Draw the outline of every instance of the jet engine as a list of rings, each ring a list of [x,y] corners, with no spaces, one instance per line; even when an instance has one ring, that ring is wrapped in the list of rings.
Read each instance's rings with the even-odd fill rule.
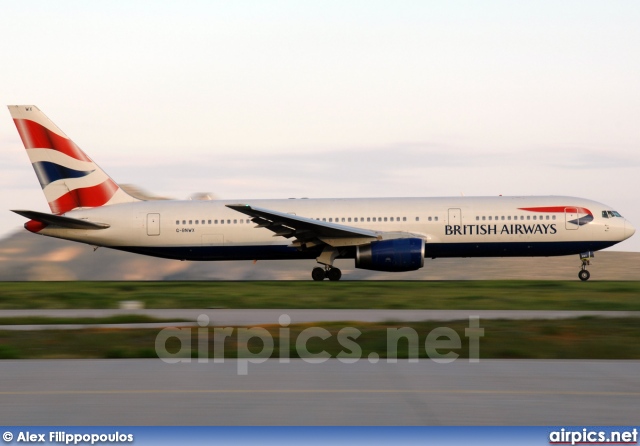
[[[362,269],[391,272],[399,272],[416,270],[424,266],[425,248],[425,240],[418,238],[401,238],[374,242],[366,245],[357,246],[356,253],[355,267]]]

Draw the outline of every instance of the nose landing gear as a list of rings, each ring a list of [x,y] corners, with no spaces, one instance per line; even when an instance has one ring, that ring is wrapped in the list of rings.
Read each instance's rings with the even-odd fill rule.
[[[590,278],[590,274],[588,270],[584,269],[580,270],[578,276],[579,277],[581,281],[586,281]],[[585,267],[584,263],[583,265],[583,269]]]
[[[590,259],[594,257],[594,253],[591,251],[584,253],[580,254],[580,259],[582,263],[578,276],[581,281],[585,281],[589,280],[590,276],[590,272],[586,269],[589,264],[590,266]]]

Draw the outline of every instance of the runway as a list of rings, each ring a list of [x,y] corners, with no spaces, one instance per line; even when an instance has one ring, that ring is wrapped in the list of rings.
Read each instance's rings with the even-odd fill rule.
[[[249,375],[238,376],[238,362],[167,364],[157,359],[138,360],[0,360],[1,378],[0,383],[0,417],[5,425],[584,425],[636,425],[640,396],[640,361],[488,360],[473,364],[463,359],[449,364],[437,364],[431,361],[387,363],[383,360],[375,364],[362,360],[350,365],[333,359],[321,364],[310,364],[296,359],[287,364],[272,359],[261,364],[249,364]]]
[[[168,320],[175,319],[195,321],[202,315],[206,315],[210,326],[244,326],[278,324],[280,316],[287,315],[291,318],[291,323],[334,322],[347,321],[370,322],[390,322],[441,321],[465,320],[472,316],[476,316],[482,319],[530,320],[535,319],[568,319],[585,317],[623,318],[630,317],[640,318],[640,311],[571,311],[517,310],[419,310],[323,309],[149,309],[131,310],[109,309],[71,309],[61,310],[40,309],[36,310],[0,310],[0,318],[23,317],[32,316],[66,318],[98,318],[123,315],[143,315],[155,318]],[[155,328],[165,326],[186,325],[179,323],[161,323],[155,324],[126,324],[119,328]],[[36,325],[27,326],[1,325],[0,330],[37,330],[55,327]],[[55,329],[74,329],[96,327],[88,324],[75,324],[68,326],[57,325]]]

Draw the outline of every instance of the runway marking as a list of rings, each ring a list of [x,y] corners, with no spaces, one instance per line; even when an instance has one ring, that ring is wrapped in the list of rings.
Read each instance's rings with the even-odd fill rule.
[[[457,389],[443,390],[435,389],[431,390],[419,389],[268,389],[264,390],[256,389],[196,389],[190,390],[151,389],[147,390],[85,390],[33,391],[0,391],[0,395],[38,396],[57,395],[101,395],[134,394],[333,394],[337,393],[362,394],[451,394],[508,395],[552,395],[575,396],[619,396],[640,397],[640,392],[604,391],[528,390],[489,390]]]

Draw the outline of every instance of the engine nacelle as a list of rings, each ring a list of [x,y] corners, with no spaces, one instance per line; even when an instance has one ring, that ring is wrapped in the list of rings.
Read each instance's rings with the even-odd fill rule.
[[[356,253],[355,268],[391,272],[413,271],[423,267],[425,254],[425,243],[423,239],[417,238],[402,238],[373,242],[367,245],[357,246]]]

